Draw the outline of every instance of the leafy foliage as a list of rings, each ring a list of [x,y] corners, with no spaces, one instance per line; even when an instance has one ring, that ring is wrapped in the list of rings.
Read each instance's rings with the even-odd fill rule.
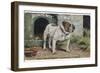
[[[73,35],[71,39],[71,43],[75,43],[78,44],[81,49],[85,50],[90,48],[90,31],[88,29],[84,29],[83,34],[83,36],[79,37],[80,36],[75,36]]]

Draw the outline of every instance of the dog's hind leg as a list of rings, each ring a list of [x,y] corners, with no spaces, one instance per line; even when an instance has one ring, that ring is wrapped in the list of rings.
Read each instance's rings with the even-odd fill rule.
[[[43,39],[43,48],[45,51],[46,47],[46,42],[47,36],[48,35],[44,34]]]

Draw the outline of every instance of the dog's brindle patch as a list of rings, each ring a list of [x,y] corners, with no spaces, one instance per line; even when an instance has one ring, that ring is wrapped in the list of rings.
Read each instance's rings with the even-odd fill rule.
[[[70,27],[72,27],[72,33],[75,29],[75,26],[74,25],[69,23],[70,22],[63,21],[62,23],[66,32],[70,32]]]
[[[62,24],[63,25],[66,32],[71,32],[69,31],[71,24],[68,22],[67,22],[63,21]]]

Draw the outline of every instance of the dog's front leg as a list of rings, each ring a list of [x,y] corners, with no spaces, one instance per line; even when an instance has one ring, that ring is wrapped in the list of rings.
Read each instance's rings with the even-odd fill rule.
[[[56,40],[54,38],[52,41],[52,51],[54,55],[56,51]]]
[[[70,52],[70,47],[69,49],[70,43],[70,39],[67,40],[66,52]]]
[[[49,37],[49,42],[48,40],[49,44],[49,48],[51,48],[51,37]]]

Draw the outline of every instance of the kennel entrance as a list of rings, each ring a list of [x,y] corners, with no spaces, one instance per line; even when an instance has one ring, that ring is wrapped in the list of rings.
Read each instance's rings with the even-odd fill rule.
[[[46,27],[49,23],[49,21],[45,18],[41,17],[37,19],[36,19],[34,23],[34,28],[33,32],[34,30],[34,35],[35,39],[42,40],[43,38],[43,34]]]

